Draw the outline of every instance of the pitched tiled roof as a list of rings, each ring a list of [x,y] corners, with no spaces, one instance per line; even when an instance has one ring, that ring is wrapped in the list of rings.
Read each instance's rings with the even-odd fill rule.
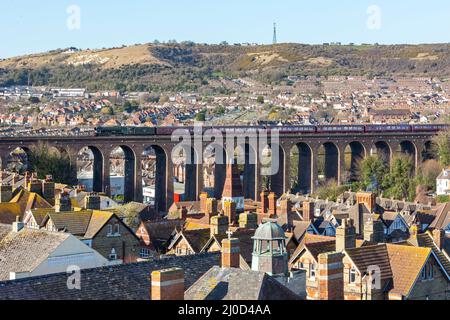
[[[64,231],[72,234],[76,236],[84,237],[84,236],[88,229],[92,214],[92,211],[85,212],[49,212],[46,219],[50,218],[53,223],[58,231]]]
[[[22,211],[20,204],[16,203],[0,203],[0,223],[7,224],[12,224],[15,220],[16,222],[16,218],[18,215],[21,221],[23,219],[24,211]]]
[[[106,211],[100,211],[94,210],[92,213],[86,232],[84,235],[84,238],[89,239],[93,239],[96,235],[103,227],[114,215],[114,213]]]
[[[290,263],[293,263],[298,257],[305,249],[309,251],[317,261],[318,259],[318,255],[323,253],[332,252],[336,252],[336,237],[331,237],[323,236],[306,233],[304,237],[299,245],[291,256]],[[367,245],[367,242],[363,240],[356,240],[356,245],[358,248]]]
[[[430,248],[438,259],[440,264],[441,264],[448,276],[449,275],[450,277],[450,261],[445,255],[435,244],[432,235],[430,235],[427,231],[426,233],[420,234],[419,234],[415,237],[409,238],[408,242],[415,246],[427,248]]]
[[[12,226],[7,224],[0,224],[0,241],[9,234],[10,231],[11,233]]]
[[[147,231],[150,240],[152,245],[155,250],[160,251],[167,249],[167,243],[170,239],[172,235],[176,230],[174,229],[181,230],[184,224],[184,220],[175,219],[177,220],[148,221],[144,223],[144,226]]]
[[[195,253],[200,253],[203,248],[206,244],[210,238],[210,229],[199,229],[195,230],[185,230],[181,232],[184,237],[189,244],[191,246]]]
[[[438,209],[437,208],[436,216],[435,220],[431,223],[430,227],[434,229],[445,229],[450,223],[450,213],[449,215],[450,209],[450,203],[446,203],[441,205],[440,205]]]
[[[350,258],[353,262],[361,274],[365,274],[371,266],[379,266],[381,273],[381,280],[392,278],[392,272],[389,260],[388,252],[385,244],[381,244],[379,245],[369,246],[357,248],[350,249],[346,249],[345,252]]]
[[[179,257],[173,257],[159,260],[91,269],[81,270],[81,290],[68,290],[67,285],[67,273],[57,274],[12,281],[0,282],[0,300],[149,300],[151,293],[150,272],[175,267],[182,268],[185,273],[185,288],[188,288],[207,271],[213,266],[220,264],[220,254],[214,253]]]
[[[0,281],[8,280],[10,277],[10,272],[31,272],[41,263],[60,245],[70,236],[69,234],[53,232],[49,232],[44,230],[38,230],[24,229],[19,232],[11,232],[0,241]]]
[[[188,300],[298,300],[301,298],[279,282],[279,281],[263,272],[230,268],[222,268],[215,266],[207,272],[185,292],[185,299]]]
[[[387,244],[386,247],[389,259],[393,277],[393,287],[390,292],[406,297],[407,297],[426,262],[432,250],[428,248],[422,248],[400,245]]]

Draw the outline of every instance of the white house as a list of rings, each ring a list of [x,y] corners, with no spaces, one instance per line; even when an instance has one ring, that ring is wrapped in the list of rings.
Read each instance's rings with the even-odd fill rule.
[[[443,195],[450,195],[450,168],[448,168],[443,170],[441,174],[437,177],[437,194],[438,196]]]

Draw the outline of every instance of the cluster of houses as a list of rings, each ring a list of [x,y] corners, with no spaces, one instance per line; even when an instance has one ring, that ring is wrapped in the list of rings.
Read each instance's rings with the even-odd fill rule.
[[[40,181],[34,173],[20,176],[3,173],[0,197],[0,299],[86,299],[219,300],[223,299],[248,300],[450,300],[450,204],[428,205],[383,198],[371,192],[344,192],[336,202],[300,195],[286,194],[279,197],[269,190],[261,193],[259,201],[244,198],[237,165],[228,165],[221,199],[212,198],[205,192],[201,193],[198,201],[175,201],[165,216],[157,214],[144,204],[138,209],[136,228],[128,226],[127,213],[117,207],[112,200],[104,195],[86,192],[80,187],[73,188],[53,182],[50,176]],[[73,273],[66,268],[75,266],[81,270],[81,288],[74,291],[67,287],[67,277]]]

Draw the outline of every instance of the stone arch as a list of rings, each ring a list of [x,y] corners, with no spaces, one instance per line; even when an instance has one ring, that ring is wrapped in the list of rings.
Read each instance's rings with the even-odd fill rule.
[[[323,182],[331,180],[339,181],[339,148],[335,143],[331,142],[325,142],[320,146],[318,151],[319,175],[321,174]]]
[[[311,147],[306,143],[300,143],[295,144],[295,146],[291,148],[290,156],[291,158],[291,167],[290,178],[292,182],[291,184],[293,193],[301,193],[306,194],[311,193],[312,169],[312,159],[313,155]]]
[[[363,144],[357,141],[353,141],[346,145],[344,149],[344,158],[345,156],[344,163],[346,180],[345,178],[343,182],[350,182],[350,183],[358,181],[360,176],[359,167],[359,163],[365,158],[366,154],[366,150]]]
[[[421,151],[421,156],[422,162],[425,162],[429,160],[438,160],[438,158],[435,145],[434,145],[433,141],[429,140],[430,141],[425,141],[423,147]]]
[[[156,212],[161,212],[166,211],[167,201],[167,160],[168,158],[166,153],[162,147],[158,145],[149,145],[144,148],[142,155],[141,167],[143,180],[144,180],[143,186],[144,202],[154,207]]]
[[[249,199],[256,199],[256,185],[257,151],[251,144],[247,138],[246,140],[238,144],[235,149],[235,161],[238,165],[241,172],[243,190],[244,194],[244,198]]]
[[[180,194],[184,194],[184,201],[195,201],[198,197],[198,192],[197,188],[198,184],[197,175],[197,167],[198,163],[200,163],[197,152],[193,146],[180,144],[177,147],[173,149],[172,156],[172,161],[174,166],[184,166],[183,170],[181,170],[184,174],[183,181],[179,180],[180,179],[174,181],[174,192]]]
[[[391,147],[387,142],[383,141],[376,141],[371,150],[371,155],[373,156],[377,156],[388,166],[390,166],[391,159],[392,157],[392,151]]]
[[[77,178],[79,184],[85,185],[87,190],[97,192],[103,192],[103,166],[104,156],[101,150],[97,147],[92,145],[88,145],[80,148],[76,155]]]
[[[210,193],[213,194],[214,198],[219,199],[221,198],[226,177],[226,171],[227,153],[226,148],[219,143],[214,142],[206,146],[203,153],[203,172],[202,172],[206,190],[210,190]]]
[[[136,156],[134,150],[130,146],[121,144],[113,149],[109,155],[110,167],[110,173],[109,177],[110,181],[111,194],[118,194],[123,195],[123,199],[124,203],[127,203],[133,201],[135,197],[135,190]],[[118,181],[114,181],[114,177],[111,172],[117,164],[120,168],[116,168],[118,175]],[[111,157],[114,152],[118,153],[120,155],[120,159],[112,159]],[[115,188],[120,188],[123,193],[114,192]],[[113,163],[116,161],[117,163]]]
[[[265,187],[269,189],[273,192],[279,197],[285,192],[284,170],[285,158],[285,151],[280,144],[267,144],[263,149],[261,157],[261,170],[262,180]]]

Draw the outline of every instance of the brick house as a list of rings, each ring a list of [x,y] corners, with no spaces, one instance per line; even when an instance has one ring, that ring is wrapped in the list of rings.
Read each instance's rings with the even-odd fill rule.
[[[424,244],[420,248],[409,243],[395,244],[375,244],[382,241],[364,241],[356,239],[355,227],[351,220],[344,220],[342,225],[338,228],[335,239],[315,236],[307,234],[290,260],[290,270],[302,269],[307,271],[306,289],[309,299],[316,300],[432,300],[450,300],[450,281],[447,258],[440,255],[438,249],[429,247]],[[376,239],[373,234],[364,234],[365,239]],[[370,233],[372,229],[364,227],[364,233]]]
[[[94,249],[107,259],[119,263],[133,263],[138,259],[139,253],[139,239],[135,234],[115,213],[106,211],[92,210],[73,211],[55,212],[54,210],[40,209],[36,209],[39,211],[46,211],[46,216],[42,221],[40,227],[52,231],[67,232],[72,234],[90,247]]]

